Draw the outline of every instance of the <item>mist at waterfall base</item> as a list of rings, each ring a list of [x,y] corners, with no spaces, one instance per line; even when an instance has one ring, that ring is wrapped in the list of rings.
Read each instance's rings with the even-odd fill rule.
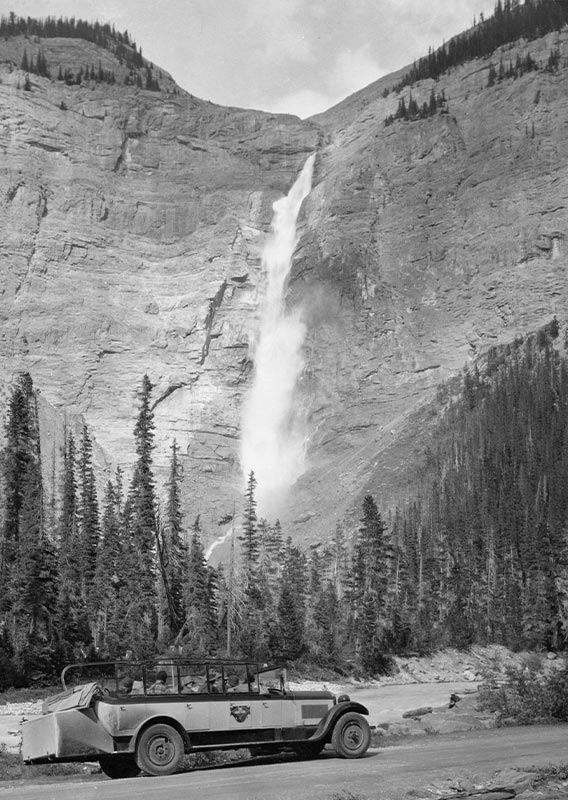
[[[306,429],[304,416],[296,401],[297,382],[304,368],[303,346],[306,332],[306,326],[300,309],[286,311],[285,296],[294,251],[298,241],[296,225],[302,202],[310,192],[315,153],[306,162],[302,171],[287,196],[273,203],[272,231],[263,252],[262,262],[266,275],[266,294],[262,304],[258,338],[253,353],[255,367],[252,387],[243,409],[241,441],[241,464],[245,481],[253,469],[257,482],[255,497],[259,513],[268,517],[278,512],[292,486],[305,470]]]

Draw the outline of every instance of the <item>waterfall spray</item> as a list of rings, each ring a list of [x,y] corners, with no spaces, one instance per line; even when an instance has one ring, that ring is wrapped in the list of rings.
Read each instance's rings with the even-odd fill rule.
[[[294,250],[297,244],[296,222],[303,201],[310,192],[315,153],[308,158],[301,173],[286,197],[280,199],[273,204],[272,232],[264,248],[262,262],[267,278],[266,295],[262,304],[259,334],[254,353],[255,372],[250,393],[243,410],[242,430],[241,463],[245,477],[253,470],[257,479],[257,500],[260,512],[265,513],[274,508],[305,469],[305,433],[300,416],[294,406],[294,393],[297,381],[304,367],[304,360],[302,350],[306,329],[299,310],[287,313],[285,306],[285,294]]]

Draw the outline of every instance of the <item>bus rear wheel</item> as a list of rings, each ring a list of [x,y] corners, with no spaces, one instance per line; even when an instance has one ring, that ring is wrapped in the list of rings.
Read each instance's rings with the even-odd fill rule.
[[[136,749],[136,761],[140,769],[151,776],[163,776],[175,773],[181,765],[184,754],[184,746],[182,737],[176,729],[167,724],[154,724],[145,729],[139,737]]]
[[[121,755],[107,755],[99,757],[99,762],[102,772],[110,778],[115,779],[135,777],[140,773],[140,769],[133,757]]]

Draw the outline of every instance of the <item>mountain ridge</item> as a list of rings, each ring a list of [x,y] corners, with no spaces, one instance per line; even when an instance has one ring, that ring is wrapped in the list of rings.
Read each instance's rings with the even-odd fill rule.
[[[384,121],[408,89],[382,96],[404,70],[385,77],[322,114],[303,122],[292,116],[220,107],[187,94],[99,84],[70,86],[32,75],[32,92],[23,92],[19,58],[1,41],[2,146],[11,164],[0,180],[0,219],[5,236],[0,254],[4,312],[0,325],[0,362],[6,375],[27,367],[49,402],[86,420],[111,463],[131,453],[136,387],[146,370],[156,386],[154,399],[158,436],[157,465],[164,467],[173,435],[181,441],[188,478],[187,514],[201,513],[209,540],[243,488],[238,461],[239,413],[252,368],[250,353],[263,289],[261,254],[270,226],[272,202],[287,191],[309,153],[317,149],[314,185],[300,215],[299,239],[287,303],[303,307],[309,319],[306,368],[298,392],[309,422],[308,470],[293,491],[291,507],[281,515],[285,532],[309,542],[330,535],[338,520],[354,527],[361,495],[371,490],[387,508],[406,491],[404,463],[395,455],[380,461],[407,430],[415,408],[429,405],[440,383],[458,372],[473,355],[548,321],[565,303],[565,239],[568,226],[560,178],[568,163],[562,121],[566,117],[568,37],[565,29],[532,42],[517,42],[505,51],[512,56],[529,51],[543,63],[553,46],[562,52],[559,73],[537,72],[487,87],[490,58],[477,59],[438,79],[417,82],[411,92],[422,103],[434,86],[446,89],[449,113],[385,128]]]

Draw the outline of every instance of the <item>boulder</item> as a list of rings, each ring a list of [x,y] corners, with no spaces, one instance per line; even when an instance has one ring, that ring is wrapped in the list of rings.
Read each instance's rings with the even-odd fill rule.
[[[495,727],[495,719],[490,716],[481,716],[470,714],[434,713],[420,720],[418,724],[421,726],[426,733],[444,734],[449,733],[486,729]]]
[[[398,721],[387,723],[382,723],[377,726],[376,733],[381,736],[386,736],[390,737],[399,736],[420,736],[425,734],[425,730],[421,726],[417,720],[407,720],[405,721]]]
[[[433,712],[433,707],[421,707],[416,709],[410,710],[403,713],[402,716],[404,719],[413,718],[418,718]]]

